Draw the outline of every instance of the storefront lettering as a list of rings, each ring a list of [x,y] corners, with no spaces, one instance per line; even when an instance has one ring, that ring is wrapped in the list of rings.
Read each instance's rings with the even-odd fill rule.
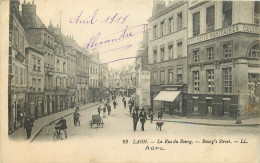
[[[244,32],[249,33],[260,34],[260,27],[255,26],[251,25],[247,25],[238,24],[225,28],[221,29],[208,33],[193,37],[188,39],[188,44],[192,44],[200,42],[224,36],[238,32]]]

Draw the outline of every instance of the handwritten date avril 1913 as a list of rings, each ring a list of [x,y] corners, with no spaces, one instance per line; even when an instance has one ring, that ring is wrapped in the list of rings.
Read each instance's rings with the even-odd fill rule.
[[[97,23],[110,24],[124,24],[126,21],[129,15],[130,14],[128,14],[124,16],[120,16],[119,13],[115,13],[111,15],[105,16],[104,18],[100,18],[98,15],[99,10],[97,8],[94,13],[87,16],[83,10],[79,12],[80,13],[75,16],[74,16],[70,19],[70,23],[73,24],[93,24]]]

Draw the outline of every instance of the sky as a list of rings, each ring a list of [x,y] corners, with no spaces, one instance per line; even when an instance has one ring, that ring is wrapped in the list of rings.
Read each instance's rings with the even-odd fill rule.
[[[98,52],[99,50],[101,63],[109,63],[109,68],[118,69],[124,65],[132,64],[134,63],[138,48],[138,44],[142,41],[142,33],[144,25],[142,24],[147,24],[147,20],[152,14],[152,0],[77,0],[34,0],[37,14],[41,19],[44,24],[48,27],[51,20],[54,27],[61,24],[61,29],[64,35],[73,35],[73,39],[77,41],[80,46],[91,52],[95,47]],[[32,3],[32,0],[26,0],[26,3]],[[97,43],[96,46],[92,45],[93,42]],[[19,1],[23,4],[23,0]],[[116,41],[111,39],[118,39]],[[114,20],[110,19],[114,17]],[[125,58],[131,58],[129,59],[123,59]]]

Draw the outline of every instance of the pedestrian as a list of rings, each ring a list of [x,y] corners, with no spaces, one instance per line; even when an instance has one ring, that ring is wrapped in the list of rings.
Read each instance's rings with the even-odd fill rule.
[[[126,100],[123,101],[124,105],[124,108],[126,108]]]
[[[129,105],[129,109],[131,115],[132,113],[132,107],[131,103],[127,104]]]
[[[114,109],[116,109],[116,104],[117,106],[115,99],[113,102]]]
[[[103,117],[106,117],[106,106],[104,106],[103,111]]]
[[[132,119],[133,117],[133,121],[134,133],[136,130],[138,119],[138,112],[135,110],[133,110]]]
[[[28,116],[25,120],[24,125],[24,129],[26,129],[27,137],[28,140],[31,136],[31,133],[33,125],[33,122],[31,118],[29,117]]]
[[[162,109],[159,109],[158,114],[158,119],[162,119],[162,115],[163,115]]]
[[[153,121],[154,114],[152,110],[150,112],[150,116],[151,124]]]
[[[108,104],[107,108],[108,112],[108,117],[111,113],[111,106]]]
[[[80,115],[80,113],[79,115],[77,108],[74,113],[74,124],[76,127],[79,121],[79,127],[80,125],[79,119]]]
[[[136,104],[135,109],[137,112],[137,114],[139,110],[139,106],[137,105]]]
[[[140,121],[142,125],[141,128],[143,132],[144,130],[144,126],[146,119],[147,121],[147,116],[145,110],[144,112],[144,108],[142,108],[139,116],[140,117]]]
[[[98,109],[98,113],[100,117],[101,105],[96,109]]]

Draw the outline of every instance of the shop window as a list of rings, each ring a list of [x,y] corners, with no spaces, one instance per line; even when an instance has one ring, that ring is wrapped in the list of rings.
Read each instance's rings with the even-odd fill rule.
[[[155,40],[157,37],[157,25],[154,25],[153,28],[153,34]]]
[[[195,112],[195,113],[199,111],[198,108],[198,99],[193,99],[193,112]]]
[[[172,44],[168,46],[168,52],[169,60],[173,59],[173,44]]]
[[[214,30],[215,28],[215,7],[214,5],[209,7],[206,9],[206,28],[207,32],[210,32]]]
[[[260,1],[255,1],[254,4],[254,23],[258,25],[260,25]]]
[[[168,82],[169,84],[173,84],[173,70],[172,69],[168,69]]]
[[[260,52],[259,43],[258,43],[254,45],[253,45],[251,49],[249,51],[248,57],[251,58],[260,58]]]
[[[232,24],[232,1],[223,1],[222,4],[222,13],[223,17],[222,26],[224,27],[228,26]]]
[[[252,103],[259,102],[260,100],[260,74],[253,73],[249,73],[248,76],[248,93],[250,100]]]
[[[208,93],[213,93],[214,91],[214,69],[211,69],[206,71],[207,77],[208,89]]]
[[[182,28],[182,13],[179,13],[177,16],[177,30],[181,30]]]
[[[212,100],[206,100],[207,108],[207,115],[211,116],[213,113]]]
[[[232,93],[232,72],[231,68],[224,68],[223,71],[224,87],[224,93]]]
[[[194,63],[200,62],[199,61],[199,50],[194,50],[193,53]]]
[[[194,93],[199,93],[200,88],[200,84],[199,71],[193,71],[193,83]]]
[[[223,44],[223,48],[224,58],[231,58],[232,56],[232,46],[231,42],[230,42]]]
[[[197,12],[193,14],[193,36],[195,36],[199,34],[200,34],[200,12]]]
[[[153,50],[153,63],[156,63],[157,59],[157,50]]]
[[[183,80],[182,77],[183,79],[182,74],[182,68],[177,68],[177,82],[178,84],[182,84],[183,81],[181,80]]]
[[[164,60],[164,48],[162,48],[160,49],[161,57],[161,62],[165,61]]]
[[[173,17],[172,17],[168,19],[168,28],[169,34],[173,32]]]
[[[214,60],[213,47],[208,48],[206,49],[207,51],[208,61],[210,61]]]

